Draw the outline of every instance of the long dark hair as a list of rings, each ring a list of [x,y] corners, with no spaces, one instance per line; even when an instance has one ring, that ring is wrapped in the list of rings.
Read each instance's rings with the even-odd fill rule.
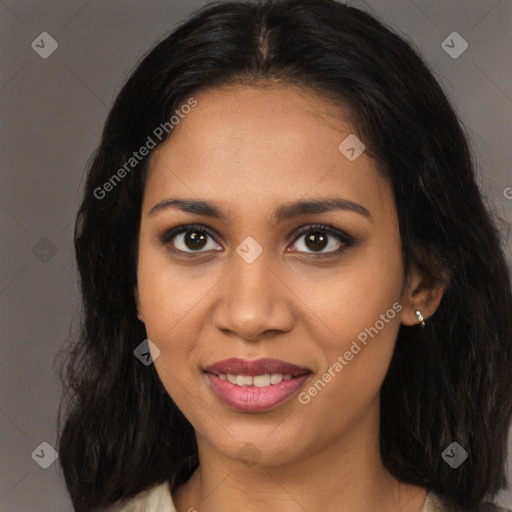
[[[415,265],[429,281],[445,283],[446,291],[439,308],[423,328],[401,326],[393,358],[381,391],[381,455],[386,468],[400,480],[424,486],[460,506],[470,506],[492,497],[505,483],[504,467],[508,427],[512,412],[512,304],[510,275],[496,224],[478,189],[469,138],[452,105],[416,49],[369,14],[333,0],[226,1],[206,6],[147,53],[120,91],[106,121],[99,146],[88,167],[84,192],[75,227],[75,246],[83,307],[80,328],[66,357],[65,390],[60,414],[59,443],[60,463],[76,511],[91,510],[128,497],[171,478],[175,486],[187,479],[198,463],[194,430],[166,392],[153,366],[142,365],[132,352],[146,338],[144,325],[137,320],[133,289],[136,284],[136,258],[141,208],[148,157],[143,158],[119,180],[111,180],[156,129],[168,122],[177,108],[201,89],[226,84],[256,84],[268,78],[303,87],[349,107],[354,129],[378,167],[393,185],[406,270]],[[442,452],[455,441],[470,455],[456,471],[443,460]],[[99,193],[111,179],[108,193]]]

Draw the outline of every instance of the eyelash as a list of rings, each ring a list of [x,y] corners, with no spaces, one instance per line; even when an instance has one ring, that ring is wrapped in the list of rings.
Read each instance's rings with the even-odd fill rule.
[[[341,242],[341,246],[337,249],[325,252],[313,253],[315,252],[306,252],[310,257],[317,258],[328,257],[342,253],[347,248],[352,247],[355,243],[355,239],[349,235],[329,225],[316,224],[312,224],[299,229],[299,230],[292,242],[292,246],[305,234],[315,231],[320,231],[336,238]],[[159,242],[165,246],[168,247],[172,239],[179,234],[194,231],[210,236],[215,241],[215,234],[209,229],[204,226],[196,224],[189,224],[178,226],[166,231],[158,237]],[[171,247],[169,248],[173,251],[188,256],[192,256],[206,251],[184,251]]]

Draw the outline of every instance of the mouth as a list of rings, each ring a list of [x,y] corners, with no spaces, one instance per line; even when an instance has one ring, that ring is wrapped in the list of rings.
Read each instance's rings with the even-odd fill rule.
[[[243,412],[258,412],[274,408],[291,398],[302,386],[312,372],[307,368],[283,361],[274,359],[263,359],[252,361],[233,358],[215,363],[207,367],[204,371],[214,394],[230,407]]]
[[[276,359],[265,358],[253,361],[235,358],[231,358],[216,362],[205,369],[205,372],[215,375],[229,375],[257,377],[265,375],[278,375],[294,377],[299,377],[308,373],[312,373],[310,369],[287,362]]]

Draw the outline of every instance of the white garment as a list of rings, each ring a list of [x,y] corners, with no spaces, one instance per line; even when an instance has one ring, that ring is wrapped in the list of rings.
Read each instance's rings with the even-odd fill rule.
[[[128,501],[109,508],[107,512],[176,512],[176,510],[169,490],[168,483],[165,482],[138,494]]]
[[[150,489],[140,493],[127,502],[109,508],[108,512],[177,512],[172,500],[167,481]],[[458,510],[448,506],[442,499],[432,492],[428,492],[421,512],[455,512]],[[186,512],[194,512],[195,508],[191,507]],[[495,508],[496,512],[505,511],[505,509]]]

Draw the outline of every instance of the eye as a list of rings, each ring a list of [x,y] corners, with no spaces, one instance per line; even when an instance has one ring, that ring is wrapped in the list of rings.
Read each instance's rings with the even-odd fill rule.
[[[171,249],[177,252],[189,253],[200,252],[207,252],[200,250],[205,248],[211,250],[223,250],[217,243],[212,242],[208,248],[208,238],[211,238],[214,242],[214,234],[208,229],[199,225],[183,225],[169,230],[165,232],[159,237],[159,241],[163,244],[167,246],[171,245]],[[172,239],[176,239],[174,243]]]
[[[329,225],[321,225],[320,224],[307,226],[301,229],[294,239],[293,248],[298,250],[298,252],[304,252],[317,256],[327,256],[341,252],[345,249],[354,245],[355,241],[353,237]],[[215,242],[215,236],[212,231],[203,226],[193,224],[180,226],[170,229],[159,236],[159,241],[164,245],[170,247],[170,249],[178,253],[186,253],[191,254],[211,250],[218,251],[223,250],[221,246]],[[304,242],[296,243],[306,234]],[[208,248],[209,238],[213,239]],[[329,250],[323,251],[328,246]],[[331,240],[333,237],[335,241]]]
[[[304,252],[315,255],[326,256],[341,252],[347,248],[353,246],[355,241],[351,236],[331,226],[318,224],[308,226],[300,230],[294,241],[294,247],[300,252]],[[305,234],[306,236],[303,242],[297,243]],[[331,249],[324,251],[326,247]],[[333,237],[336,241],[331,240]],[[312,252],[307,251],[309,248]],[[306,250],[302,249],[304,246]]]

